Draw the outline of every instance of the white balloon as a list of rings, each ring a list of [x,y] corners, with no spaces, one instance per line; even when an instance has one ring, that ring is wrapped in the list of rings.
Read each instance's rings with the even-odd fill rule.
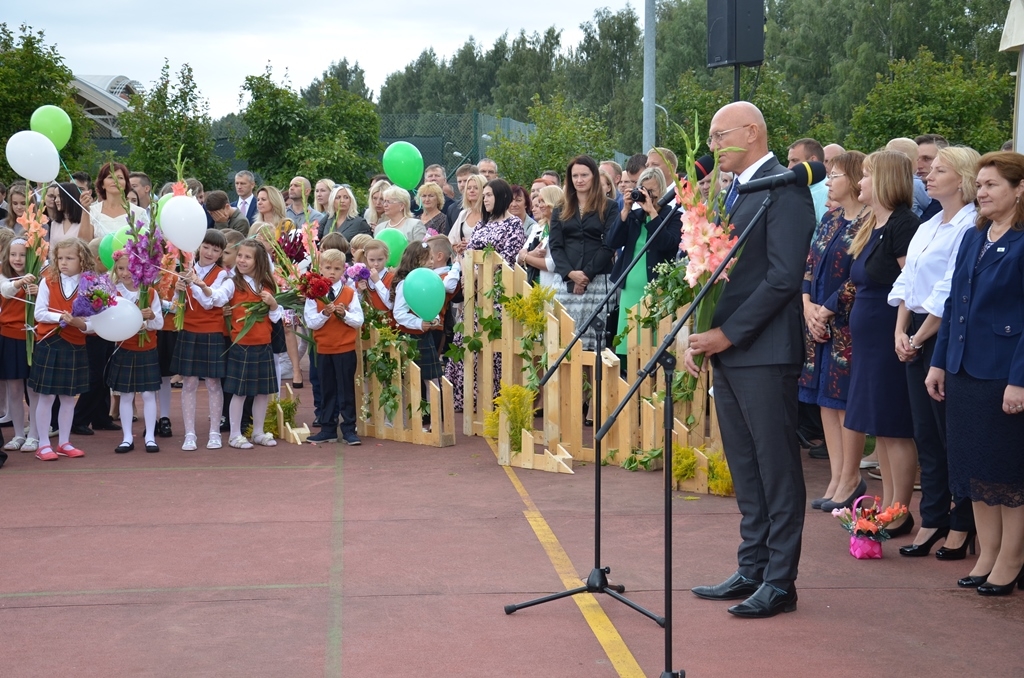
[[[97,335],[109,341],[116,342],[124,341],[138,334],[142,328],[143,324],[142,312],[137,305],[121,298],[116,304],[93,316],[91,323]]]
[[[58,152],[52,141],[41,133],[29,130],[18,132],[11,136],[6,145],[6,156],[8,163],[16,174],[30,181],[40,183],[53,181],[58,175],[60,164]]]
[[[174,196],[160,209],[159,225],[164,237],[181,250],[185,252],[195,251],[203,242],[207,228],[207,219],[205,210],[194,197],[184,196]]]

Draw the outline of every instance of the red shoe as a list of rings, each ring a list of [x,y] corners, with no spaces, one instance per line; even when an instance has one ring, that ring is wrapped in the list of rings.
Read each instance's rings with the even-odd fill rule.
[[[53,461],[58,459],[58,455],[52,450],[51,446],[47,445],[38,449],[35,454],[36,458],[43,461]]]
[[[59,446],[56,453],[57,455],[64,456],[71,458],[76,458],[85,456],[85,452],[76,448],[69,443],[64,444]]]

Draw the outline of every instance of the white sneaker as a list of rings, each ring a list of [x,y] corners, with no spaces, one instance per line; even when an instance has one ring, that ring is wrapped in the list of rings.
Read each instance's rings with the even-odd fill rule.
[[[206,446],[207,449],[222,449],[222,439],[220,433],[211,433],[208,442]]]
[[[197,437],[193,434],[186,434],[182,447],[182,450],[187,451],[193,451],[197,449]]]
[[[37,451],[40,442],[36,439],[28,436],[20,449],[21,452],[33,452]]]
[[[22,447],[26,441],[26,438],[20,436],[13,438],[13,439],[3,446],[3,449],[9,451],[19,451]]]

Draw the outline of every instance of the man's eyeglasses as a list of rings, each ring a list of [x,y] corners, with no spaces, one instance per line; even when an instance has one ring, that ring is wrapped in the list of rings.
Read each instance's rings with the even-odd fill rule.
[[[732,132],[743,128],[749,125],[742,125],[726,130],[712,133],[706,140],[706,142],[709,148],[715,143],[721,144],[724,136]]]

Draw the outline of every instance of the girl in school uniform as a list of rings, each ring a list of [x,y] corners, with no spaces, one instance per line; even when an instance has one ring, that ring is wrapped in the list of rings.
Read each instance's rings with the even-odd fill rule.
[[[34,311],[36,340],[28,387],[39,394],[35,414],[37,431],[46,432],[50,431],[51,413],[54,402],[59,399],[58,430],[58,446],[55,453],[47,439],[40,436],[41,445],[36,452],[36,458],[45,461],[55,461],[60,456],[75,458],[84,456],[85,452],[71,445],[69,439],[74,414],[75,396],[89,389],[89,367],[85,344],[85,334],[92,331],[91,321],[87,318],[71,316],[72,305],[77,296],[81,273],[95,269],[93,256],[85,242],[77,238],[68,238],[51,245],[50,263],[47,275],[40,280]]]
[[[204,378],[208,396],[209,431],[206,449],[218,449],[222,447],[219,416],[223,406],[222,380],[226,373],[224,358],[224,306],[230,301],[223,284],[229,273],[222,267],[222,256],[227,244],[223,231],[208,228],[190,271],[183,272],[176,286],[177,291],[184,291],[189,297],[185,310],[183,330],[179,333],[170,369],[183,377],[182,410],[186,435],[181,449],[188,451],[198,449],[195,422],[199,379]]]
[[[387,268],[387,263],[389,256],[389,248],[384,242],[374,239],[364,245],[363,256],[366,265],[370,271],[370,280],[356,282],[356,290],[360,292],[366,292],[367,299],[373,307],[380,311],[390,314],[393,306],[391,291],[393,284],[394,273]]]
[[[254,443],[266,446],[276,446],[276,439],[263,431],[269,394],[276,392],[278,383],[273,352],[271,348],[271,323],[281,319],[282,311],[274,297],[277,287],[272,275],[267,251],[255,238],[249,238],[239,243],[234,271],[224,282],[225,292],[229,295],[231,307],[231,338],[233,342],[228,351],[227,374],[223,384],[224,390],[235,395],[230,404],[230,446],[239,449],[251,449]],[[257,322],[242,338],[238,339],[243,327],[247,310],[243,304],[260,301],[265,302],[270,309],[267,317]],[[244,396],[253,396],[253,437],[251,442],[240,432]]]
[[[160,452],[155,440],[157,420],[157,396],[161,387],[160,360],[157,348],[157,332],[164,326],[164,315],[161,300],[155,288],[149,288],[149,300],[143,300],[142,313],[144,334],[142,343],[137,335],[119,343],[110,361],[107,379],[108,386],[113,390],[120,393],[119,409],[123,440],[115,449],[115,453],[127,453],[134,449],[132,426],[134,397],[135,393],[142,394],[145,431],[145,450],[149,453]],[[128,255],[117,258],[112,274],[121,302],[139,305],[140,292],[136,287],[130,273]]]
[[[34,428],[33,409],[36,403],[36,394],[29,390],[29,412],[27,434],[24,427],[25,417],[24,399],[25,383],[29,375],[26,347],[26,294],[35,295],[39,290],[34,276],[25,274],[27,241],[22,238],[15,238],[5,247],[1,255],[3,276],[0,280],[0,295],[4,296],[0,307],[0,385],[7,393],[8,412],[14,425],[14,437],[4,446],[4,450],[12,451],[33,452],[38,448],[39,436]]]

